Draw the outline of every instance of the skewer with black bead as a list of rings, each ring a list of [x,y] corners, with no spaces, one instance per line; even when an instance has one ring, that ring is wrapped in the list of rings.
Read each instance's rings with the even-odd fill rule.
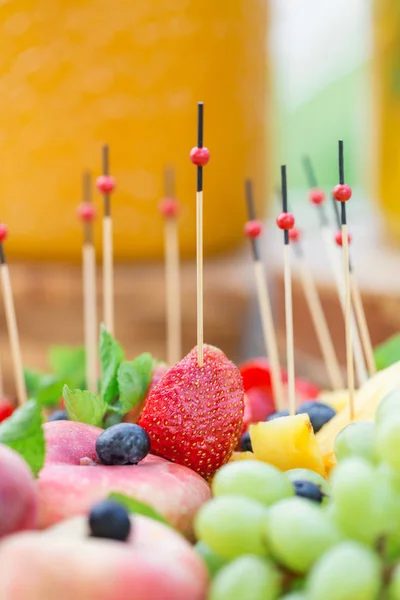
[[[259,239],[263,231],[263,226],[261,222],[256,219],[254,204],[252,180],[245,180],[245,195],[247,204],[248,220],[244,227],[245,234],[249,239],[251,244],[256,285],[257,296],[258,300],[266,353],[270,360],[272,387],[276,410],[284,410],[284,390],[279,359],[279,354],[276,333],[274,325],[271,303],[263,265],[261,258]]]
[[[204,112],[204,107],[203,102],[198,102],[198,109],[197,146],[190,151],[190,160],[197,168],[196,203],[196,248],[197,270],[197,349],[198,365],[202,368],[204,353],[203,349],[204,341],[203,304],[203,167],[209,162],[210,156],[209,150],[203,146]]]

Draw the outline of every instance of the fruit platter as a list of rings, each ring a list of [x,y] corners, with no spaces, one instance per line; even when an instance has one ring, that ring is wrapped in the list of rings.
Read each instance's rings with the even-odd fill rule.
[[[17,399],[0,399],[0,600],[345,600],[400,600],[400,342],[396,336],[378,348],[372,348],[350,260],[346,204],[353,194],[344,179],[343,143],[339,141],[339,183],[331,192],[339,207],[338,230],[328,231],[341,266],[338,289],[343,309],[343,326],[346,333],[346,379],[336,359],[327,324],[310,276],[304,282],[331,388],[323,389],[295,375],[291,289],[291,246],[300,258],[300,234],[287,207],[286,167],[282,167],[282,210],[275,222],[283,234],[286,331],[286,367],[279,354],[260,244],[263,226],[255,217],[251,181],[245,185],[249,219],[243,230],[250,243],[266,354],[235,366],[222,350],[203,340],[202,208],[203,204],[203,170],[211,156],[203,144],[203,103],[198,104],[198,141],[189,156],[196,169],[197,253],[197,345],[184,357],[180,345],[178,204],[169,190],[159,209],[165,224],[165,252],[167,335],[167,355],[159,359],[147,352],[128,358],[114,331],[112,204],[115,182],[108,170],[108,147],[103,148],[103,172],[96,185],[103,198],[103,318],[100,327],[96,316],[95,259],[92,230],[96,212],[84,177],[84,201],[77,210],[83,225],[82,265],[85,338],[83,348],[51,348],[49,373],[40,373],[23,365],[9,269],[5,253],[7,226],[0,226],[0,271]],[[321,212],[326,195],[311,182],[310,202]]]

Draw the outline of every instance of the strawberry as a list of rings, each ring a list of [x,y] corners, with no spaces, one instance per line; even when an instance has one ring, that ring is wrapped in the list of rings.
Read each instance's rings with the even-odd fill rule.
[[[245,394],[245,405],[243,423],[243,434],[247,429],[250,424],[265,420],[271,414],[275,412],[275,405],[271,390],[266,388],[252,387]]]
[[[4,421],[6,419],[11,416],[14,411],[16,407],[15,404],[8,399],[4,397],[5,398],[0,398],[0,422]]]
[[[204,477],[211,477],[216,470],[228,461],[239,440],[241,434],[244,406],[243,398],[244,394],[242,378],[236,366],[230,362],[221,350],[212,346],[204,345],[204,365],[199,368],[197,358],[197,348],[193,349],[182,361],[173,366],[153,389],[149,396],[138,423],[147,430],[151,440],[151,451],[156,454],[172,461],[189,467]]]

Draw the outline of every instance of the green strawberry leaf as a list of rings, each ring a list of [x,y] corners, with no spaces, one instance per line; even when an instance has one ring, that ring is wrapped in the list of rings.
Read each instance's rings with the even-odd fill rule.
[[[100,392],[105,402],[110,404],[115,397],[118,396],[118,380],[117,375],[119,366],[124,359],[124,354],[123,350],[119,344],[110,333],[109,334],[102,323],[100,333],[100,356],[102,375],[100,386]]]
[[[55,346],[50,349],[48,358],[51,368],[54,373],[62,383],[68,383],[71,388],[84,388],[86,384],[85,360],[86,362],[85,349],[81,347]]]
[[[38,371],[32,369],[24,368],[24,375],[25,385],[27,390],[28,396],[32,397],[36,395],[38,388],[39,390],[41,380],[44,374]]]
[[[396,334],[388,339],[384,343],[380,345],[375,348],[374,353],[375,362],[377,370],[382,370],[390,366],[396,362],[400,360],[400,334]]]
[[[119,396],[117,403],[114,406],[118,408],[122,416],[128,413],[132,408],[140,403],[145,397],[152,378],[152,374],[155,364],[154,358],[148,353],[143,353],[131,362],[122,362],[119,367],[117,376],[118,380]]]
[[[108,497],[108,499],[119,503],[127,509],[129,513],[142,515],[152,519],[160,522],[171,527],[173,527],[171,523],[162,515],[149,505],[136,499],[117,492],[112,492]]]
[[[108,409],[108,406],[102,398],[87,391],[83,391],[78,389],[71,389],[66,385],[63,386],[63,396],[65,403],[66,412],[70,420],[84,423],[101,427],[103,419]]]
[[[63,383],[57,376],[53,375],[43,375],[40,380],[38,388],[33,396],[41,406],[52,406],[57,405],[62,395],[63,387]]]
[[[35,400],[30,400],[19,408],[7,419],[0,424],[0,443],[5,444],[20,454],[29,465],[35,477],[36,477],[43,466],[45,458],[45,440],[42,426],[43,420],[41,412],[41,408]]]

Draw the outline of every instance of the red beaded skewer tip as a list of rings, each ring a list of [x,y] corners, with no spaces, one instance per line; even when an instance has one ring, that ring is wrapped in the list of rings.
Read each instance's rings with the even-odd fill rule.
[[[96,182],[96,186],[99,191],[104,194],[109,194],[113,192],[115,188],[115,178],[109,175],[102,175],[97,178]]]
[[[193,164],[197,166],[202,167],[209,163],[210,158],[210,154],[209,150],[205,147],[201,147],[195,146],[197,147],[192,148],[190,152],[190,159]]]
[[[294,227],[293,228],[289,230],[289,240],[293,242],[299,242],[301,239],[301,232],[298,228]]]
[[[169,197],[165,197],[160,201],[159,206],[159,210],[162,216],[166,218],[172,217],[176,217],[179,211],[179,204],[177,200]]]
[[[253,219],[246,222],[244,228],[244,232],[247,237],[251,239],[255,239],[261,236],[261,235],[263,231],[263,226],[262,222],[256,219]]]
[[[344,184],[337,184],[334,188],[332,194],[336,201],[345,202],[349,200],[351,198],[352,194],[352,190],[350,186],[346,184],[342,183]]]
[[[295,223],[295,220],[294,215],[288,212],[282,212],[277,216],[276,221],[277,226],[281,229],[286,231],[290,230],[294,227]]]
[[[0,243],[6,240],[8,236],[8,228],[5,224],[1,223],[0,224]]]
[[[340,230],[335,233],[335,241],[338,246],[342,247],[343,245],[343,240],[342,231]],[[348,232],[348,244],[350,245],[352,241],[352,237]]]
[[[96,210],[95,206],[91,203],[87,202],[82,202],[77,208],[77,214],[80,219],[84,222],[92,222],[95,218],[96,214]]]
[[[320,205],[324,202],[326,195],[324,191],[320,189],[316,188],[309,190],[309,199],[312,203],[316,205]]]

